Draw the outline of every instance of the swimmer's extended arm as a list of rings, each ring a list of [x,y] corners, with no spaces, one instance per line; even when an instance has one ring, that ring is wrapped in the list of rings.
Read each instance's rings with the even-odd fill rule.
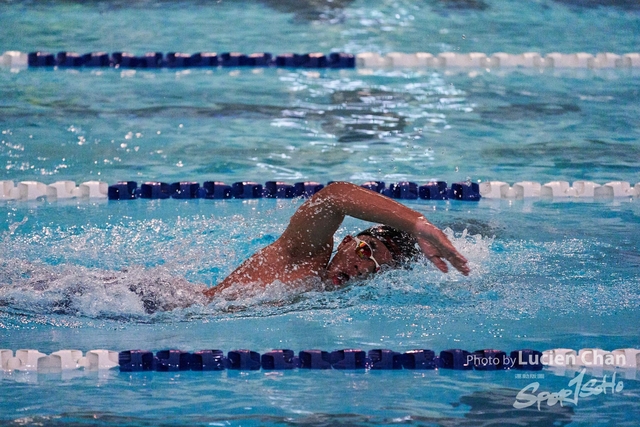
[[[420,213],[387,197],[356,185],[344,182],[336,182],[329,185],[304,203],[291,218],[289,225],[277,243],[293,257],[304,257],[324,254],[333,247],[333,236],[343,221],[345,216],[350,216],[367,221],[384,224],[408,232],[415,236],[425,256],[443,272],[449,271],[445,259],[464,275],[469,273],[467,261],[453,246],[444,233],[432,224]]]

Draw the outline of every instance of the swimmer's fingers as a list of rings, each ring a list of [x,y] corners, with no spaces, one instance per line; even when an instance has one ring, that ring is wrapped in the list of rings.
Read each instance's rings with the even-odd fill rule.
[[[448,271],[448,267],[442,258],[438,250],[431,244],[419,238],[418,242],[426,258],[436,266],[440,270],[445,273],[449,272]]]
[[[443,233],[440,232],[433,235],[436,243],[430,242],[422,238],[418,238],[418,242],[426,257],[439,269],[444,272],[448,272],[448,267],[443,258],[447,260],[456,269],[466,276],[469,274],[470,270],[467,264],[467,259],[457,251]]]
[[[447,259],[454,267],[464,275],[468,276],[470,272],[470,269],[465,258],[460,254],[456,251],[450,255]]]
[[[444,273],[448,273],[448,265],[441,257],[434,255],[431,256],[427,256],[427,259],[433,263],[438,269]]]
[[[437,257],[433,257],[429,259],[438,269],[445,273],[449,272],[448,271],[448,266],[445,261],[441,258]]]

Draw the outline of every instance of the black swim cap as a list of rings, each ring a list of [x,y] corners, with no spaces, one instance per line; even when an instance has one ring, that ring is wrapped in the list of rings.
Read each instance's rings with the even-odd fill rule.
[[[391,252],[394,262],[398,264],[405,264],[412,260],[422,252],[417,243],[417,239],[408,233],[386,225],[378,225],[367,229],[359,233],[358,236],[371,236],[381,241],[387,248]]]

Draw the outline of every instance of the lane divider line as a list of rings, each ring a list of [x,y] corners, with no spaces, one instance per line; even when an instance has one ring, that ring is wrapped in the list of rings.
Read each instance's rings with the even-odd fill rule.
[[[275,55],[266,52],[247,54],[235,52],[218,53],[214,52],[183,53],[179,52],[149,52],[143,55],[137,55],[126,52],[93,52],[84,54],[62,51],[55,54],[41,51],[27,53],[16,51],[6,51],[0,57],[0,66],[14,69],[51,67],[64,68],[93,68],[100,67],[144,69],[174,68],[223,67],[264,67],[349,69],[354,68],[461,68],[505,69],[524,68],[553,69],[585,69],[640,68],[640,53],[635,52],[620,54],[609,52],[602,52],[594,54],[584,52],[568,53],[552,52],[545,55],[537,52],[527,52],[516,54],[501,52],[490,54],[479,52],[464,53],[448,52],[433,54],[426,52],[409,53],[395,52],[384,54],[369,52],[354,54],[339,52],[325,53],[286,53]]]
[[[137,181],[119,181],[112,185],[99,181],[87,181],[78,185],[73,181],[58,181],[48,184],[36,181],[22,181],[16,184],[11,180],[0,181],[0,201],[25,201],[46,200],[50,202],[66,199],[98,199],[121,200],[146,199],[232,199],[283,198],[310,197],[326,186],[318,182],[309,181],[293,183],[278,181],[267,181],[264,185],[254,181],[239,181],[229,185],[220,181],[206,181],[202,184],[191,181],[183,181],[171,183],[156,181],[143,182],[139,187]],[[522,181],[511,184],[501,181],[492,181],[477,183],[468,181],[449,183],[442,181],[429,181],[423,184],[410,181],[403,181],[387,184],[382,181],[366,181],[361,186],[394,199],[411,200],[445,200],[478,201],[482,198],[493,199],[532,199],[536,198],[559,199],[579,198],[586,199],[640,198],[640,182],[633,185],[625,181],[616,181],[600,184],[590,181],[579,180],[572,183],[565,181],[553,181],[543,184],[532,181]]]

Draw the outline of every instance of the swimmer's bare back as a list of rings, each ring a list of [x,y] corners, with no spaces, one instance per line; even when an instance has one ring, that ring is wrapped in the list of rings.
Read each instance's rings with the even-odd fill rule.
[[[447,262],[464,275],[468,275],[470,271],[466,260],[454,247],[444,233],[432,224],[420,213],[383,195],[350,183],[334,181],[302,204],[291,218],[288,227],[276,241],[255,253],[215,287],[207,289],[204,293],[209,297],[213,297],[231,286],[242,288],[242,286],[263,287],[276,281],[284,283],[300,283],[314,276],[327,281],[333,267],[330,262],[333,248],[334,236],[346,216],[376,223],[384,224],[409,233],[415,237],[425,257],[444,273],[448,272]],[[356,259],[352,262],[360,262]]]

